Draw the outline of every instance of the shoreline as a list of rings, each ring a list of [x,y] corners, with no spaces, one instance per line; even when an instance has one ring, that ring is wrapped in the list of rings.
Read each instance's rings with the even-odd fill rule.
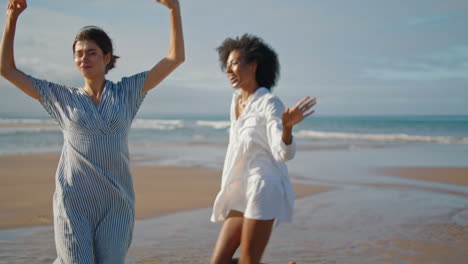
[[[9,229],[49,225],[53,225],[52,206],[52,199],[55,187],[55,173],[59,158],[59,154],[26,154],[19,155],[0,156],[0,206],[0,229]],[[147,219],[182,211],[211,207],[220,188],[221,176],[221,171],[198,167],[168,166],[136,166],[131,166],[135,192],[136,220]],[[330,190],[334,187],[317,185],[293,184],[297,199],[298,198]],[[188,184],[179,184],[184,181]]]
[[[381,175],[413,179],[418,180],[439,183],[455,185],[468,186],[468,168],[460,167],[383,167],[372,170]]]
[[[398,178],[402,178],[425,182],[458,186],[468,186],[468,168],[460,167],[382,167],[370,169],[377,175],[386,176]],[[421,186],[416,184],[406,184],[384,183],[367,183],[366,186],[382,188],[416,189],[441,193],[446,193],[459,196],[468,197],[468,192],[449,190],[438,187]]]
[[[468,168],[432,167],[395,167],[365,168],[372,172],[366,181],[345,181],[329,186],[301,173],[291,174],[291,178],[306,183],[310,181],[318,185],[295,184],[296,197],[309,197],[297,200],[294,223],[275,230],[275,236],[270,242],[264,257],[266,263],[287,263],[291,258],[300,263],[323,261],[350,263],[394,262],[417,263],[462,263],[468,254],[463,250],[468,244],[468,209],[466,205],[468,190],[465,180],[468,176]],[[133,243],[129,253],[128,262],[153,262],[206,263],[213,248],[219,226],[209,222],[210,207],[219,189],[221,171],[201,167],[165,166],[132,166],[135,187],[137,220],[149,219],[136,224]],[[26,263],[34,262],[47,263],[54,262],[55,252],[51,213],[54,176],[59,156],[55,153],[8,156],[0,156],[0,221],[4,242],[0,247],[4,247],[2,258],[8,262],[16,262],[19,255]],[[131,161],[138,161],[145,157],[151,162],[151,156],[133,156]],[[12,196],[7,199],[4,195],[8,190]],[[11,211],[4,210],[5,205],[10,205]],[[27,227],[42,227],[35,230]],[[325,191],[322,195],[313,195]],[[31,204],[38,205],[32,209]],[[42,257],[38,262],[37,255]]]
[[[52,198],[55,186],[55,173],[60,153],[45,153],[33,154],[6,155],[0,156],[0,229],[9,229],[49,225],[53,224],[52,207]],[[131,168],[134,182],[136,218],[138,220],[153,218],[177,212],[211,207],[220,187],[221,171],[201,167],[167,166],[136,166],[137,160],[132,160],[133,164]],[[468,168],[428,167],[382,167],[371,169],[376,175],[380,175],[462,186],[468,186]],[[297,198],[316,194],[338,188],[335,187],[317,184],[302,184],[292,183]],[[444,192],[467,197],[468,194],[427,187],[386,183],[378,184],[363,184],[371,187],[420,189],[437,192]],[[133,154],[132,158],[139,157]]]

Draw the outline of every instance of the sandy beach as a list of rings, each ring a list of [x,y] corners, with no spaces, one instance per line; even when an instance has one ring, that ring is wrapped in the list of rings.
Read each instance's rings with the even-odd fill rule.
[[[326,259],[333,263],[411,263],[449,263],[462,264],[467,255],[464,249],[468,246],[468,212],[466,205],[468,168],[460,167],[382,167],[370,169],[373,180],[383,176],[391,176],[381,183],[349,181],[334,185],[304,184],[294,184],[297,198],[294,221],[279,228],[275,231],[264,257],[267,263],[287,263],[291,258],[300,263],[315,263],[320,259]],[[211,205],[219,188],[221,172],[197,166],[132,166],[136,196],[136,212],[138,221],[135,230],[134,240],[126,263],[207,263],[219,226],[208,222]],[[29,263],[38,256],[43,256],[39,263],[51,263],[55,257],[52,223],[52,199],[56,166],[59,158],[58,154],[0,155],[0,231],[4,240],[0,245],[6,249],[0,255],[7,263],[16,262],[21,254],[23,263]],[[307,182],[306,175],[292,175],[293,179]],[[443,183],[447,186],[462,188],[460,193],[438,184]],[[134,161],[144,160],[144,156],[134,155]],[[407,183],[400,183],[399,179],[418,180]],[[195,228],[187,228],[187,218]],[[37,228],[16,229],[14,228],[42,226]],[[23,247],[28,247],[28,254],[23,253]]]
[[[0,156],[0,229],[5,229],[53,224],[52,209],[52,198],[54,190],[54,177],[59,158],[59,154],[31,154],[27,155]],[[145,219],[185,210],[211,207],[220,185],[221,172],[198,167],[166,167],[147,166],[143,167],[132,167],[136,197],[136,213],[137,219]],[[331,187],[315,185],[294,184],[296,196],[300,197],[329,190]]]
[[[385,168],[385,167],[370,170],[379,175],[397,177],[421,181],[446,184],[463,187],[464,186],[468,186],[468,168],[432,167],[426,167],[422,168],[418,167],[411,167]],[[436,187],[430,187],[413,184],[397,184],[387,183],[383,184],[373,183],[365,185],[382,188],[401,188],[410,190],[413,189],[418,189],[441,193],[447,193],[459,196],[468,197],[468,193],[464,192],[449,190]]]
[[[455,185],[459,185],[468,186],[468,168],[450,168],[428,167],[421,168],[415,167],[402,167],[400,168],[383,168],[377,169],[377,172],[384,175],[402,177],[414,179]]]

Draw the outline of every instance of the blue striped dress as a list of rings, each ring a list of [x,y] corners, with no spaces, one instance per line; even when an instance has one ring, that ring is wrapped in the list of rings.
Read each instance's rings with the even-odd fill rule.
[[[54,225],[57,258],[54,263],[123,263],[132,238],[135,212],[133,183],[129,165],[128,134],[132,121],[146,95],[141,92],[148,72],[143,72],[130,77],[126,77],[115,83],[107,80],[99,104],[95,105],[83,89],[65,86],[29,77],[42,98],[41,104],[58,124],[63,133],[64,143],[56,174],[56,186],[53,201]]]

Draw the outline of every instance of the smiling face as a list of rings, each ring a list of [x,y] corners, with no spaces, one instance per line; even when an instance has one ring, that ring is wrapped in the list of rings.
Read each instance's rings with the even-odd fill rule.
[[[232,88],[242,88],[246,89],[253,88],[257,88],[258,86],[256,79],[256,73],[257,63],[255,62],[247,63],[245,59],[243,58],[238,50],[233,50],[229,55],[226,64],[226,72],[227,76],[230,81]]]
[[[90,40],[81,40],[76,42],[74,50],[74,54],[75,64],[79,72],[86,78],[90,78],[101,77],[105,75],[106,71],[106,65],[110,62],[111,54],[103,54],[102,50],[94,41]]]

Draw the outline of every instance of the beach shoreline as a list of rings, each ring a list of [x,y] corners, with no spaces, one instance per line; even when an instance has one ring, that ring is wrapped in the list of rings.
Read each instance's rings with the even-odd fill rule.
[[[468,168],[460,167],[384,167],[373,169],[377,174],[396,177],[407,178],[438,183],[450,184],[453,185],[468,186]]]
[[[300,263],[314,263],[320,259],[328,259],[337,263],[395,263],[399,261],[412,264],[429,262],[461,264],[468,254],[463,250],[468,244],[468,210],[466,206],[468,167],[389,167],[377,166],[368,168],[371,177],[364,181],[327,182],[325,177],[316,181],[311,177],[294,168],[290,178],[304,184],[294,184],[297,199],[293,222],[276,229],[265,255],[265,261],[269,263],[286,263],[290,258]],[[136,219],[145,221],[136,221],[134,240],[126,263],[139,263],[144,260],[159,263],[207,263],[220,226],[209,222],[210,208],[220,186],[221,171],[198,166],[132,166],[136,200]],[[39,255],[45,257],[37,263],[51,263],[55,257],[55,252],[52,221],[52,201],[55,173],[59,157],[59,153],[0,156],[0,227],[4,240],[1,246],[5,248],[2,257],[10,263],[21,254],[25,261],[19,263],[30,263]],[[132,155],[132,163],[137,165],[141,161],[151,161],[151,156]],[[29,249],[26,255],[22,251],[25,247]],[[188,218],[191,226],[186,226]]]
[[[16,155],[0,156],[0,216],[0,229],[8,229],[49,225],[53,225],[52,200],[55,187],[55,173],[59,158],[59,154],[27,154],[25,155]],[[136,219],[147,219],[182,211],[211,207],[213,202],[220,187],[221,171],[199,167],[169,166],[131,166],[134,183],[136,205]],[[297,198],[326,191],[334,188],[329,186],[302,184],[293,184]]]

